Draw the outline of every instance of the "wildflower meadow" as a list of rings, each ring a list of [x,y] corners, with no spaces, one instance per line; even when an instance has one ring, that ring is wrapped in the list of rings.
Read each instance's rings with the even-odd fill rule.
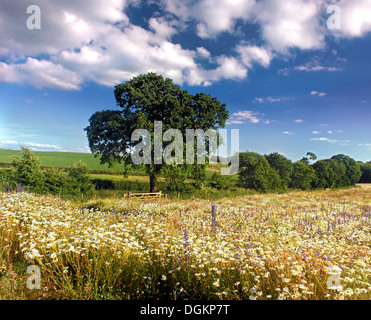
[[[371,185],[359,185],[355,187],[338,190],[293,191],[282,194],[256,194],[228,199],[144,202],[112,199],[92,199],[86,202],[67,201],[53,196],[32,194],[22,190],[0,194],[0,298],[5,299],[180,299],[280,300],[367,299],[371,299]],[[41,285],[39,289],[28,289],[26,269],[30,266],[39,266],[41,273]]]

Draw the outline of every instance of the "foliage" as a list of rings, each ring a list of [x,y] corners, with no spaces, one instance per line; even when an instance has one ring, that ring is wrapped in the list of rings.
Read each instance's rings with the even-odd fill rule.
[[[347,179],[346,174],[346,168],[344,164],[340,163],[333,159],[327,159],[323,160],[319,160],[312,166],[315,170],[316,175],[316,179],[314,180],[313,185],[316,188],[336,188],[340,187],[345,186],[344,182]]]
[[[283,190],[287,188],[289,184],[291,179],[291,175],[293,171],[293,165],[291,161],[282,155],[278,153],[272,153],[270,154],[265,156],[269,163],[271,167],[277,171],[280,177],[281,183],[280,189],[284,189]]]
[[[216,189],[221,190],[235,190],[236,188],[237,181],[236,180],[233,176],[223,175],[222,176],[219,172],[215,172],[212,176],[212,181],[214,181],[214,183],[212,184]]]
[[[315,175],[315,170],[305,161],[299,160],[301,161],[294,162],[293,165],[293,170],[290,178],[291,178],[289,185],[290,188],[305,190],[310,190],[312,186],[312,183],[316,176]]]
[[[88,175],[89,171],[89,170],[86,164],[81,161],[77,161],[79,162],[74,163],[72,167],[69,170],[68,175],[71,180],[72,180],[74,185],[79,188],[82,193],[91,192],[93,188],[93,185],[90,180]]]
[[[265,157],[254,152],[245,152],[240,154],[239,184],[243,187],[261,192],[266,192],[276,190],[278,190],[282,184],[281,179],[277,171],[272,168],[269,163]]]
[[[342,178],[342,182],[341,182],[340,186],[351,186],[356,184],[360,179],[362,175],[362,173],[359,164],[353,159],[348,156],[341,154],[340,154],[333,156],[331,159],[335,160],[337,162],[344,165],[346,170],[345,174]]]
[[[54,194],[68,194],[66,193],[75,194],[79,191],[75,189],[71,179],[63,172],[59,169],[53,168],[48,168],[43,171],[43,191]]]
[[[362,175],[359,182],[362,183],[371,183],[371,162],[367,162],[369,163],[360,163],[360,169],[362,173]]]
[[[165,182],[164,187],[169,191],[178,191],[180,192],[185,190],[185,181],[188,175],[188,170],[187,166],[181,165],[164,165],[162,168],[161,172],[165,177]]]

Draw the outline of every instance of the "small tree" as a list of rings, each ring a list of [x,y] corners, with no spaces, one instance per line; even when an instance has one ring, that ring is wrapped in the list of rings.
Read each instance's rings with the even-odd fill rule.
[[[14,180],[24,186],[29,186],[32,190],[36,191],[40,191],[42,187],[43,183],[43,176],[40,167],[39,159],[35,155],[30,149],[25,147],[21,147],[21,155],[18,157],[14,157],[12,163],[12,175]]]

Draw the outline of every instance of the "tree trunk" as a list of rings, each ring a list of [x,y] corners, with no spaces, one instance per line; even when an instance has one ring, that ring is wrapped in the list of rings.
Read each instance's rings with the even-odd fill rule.
[[[151,192],[156,192],[158,191],[157,186],[157,173],[154,171],[152,171],[150,175],[150,192],[153,193]]]

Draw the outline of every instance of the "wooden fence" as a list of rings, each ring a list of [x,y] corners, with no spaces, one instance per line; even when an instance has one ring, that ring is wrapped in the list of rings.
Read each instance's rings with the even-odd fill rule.
[[[167,198],[166,194],[165,196],[160,190],[160,192],[154,193],[134,193],[128,192],[127,194],[127,198],[128,200],[135,199],[141,199],[139,200],[146,199],[157,199],[161,200],[164,195],[164,198]]]

